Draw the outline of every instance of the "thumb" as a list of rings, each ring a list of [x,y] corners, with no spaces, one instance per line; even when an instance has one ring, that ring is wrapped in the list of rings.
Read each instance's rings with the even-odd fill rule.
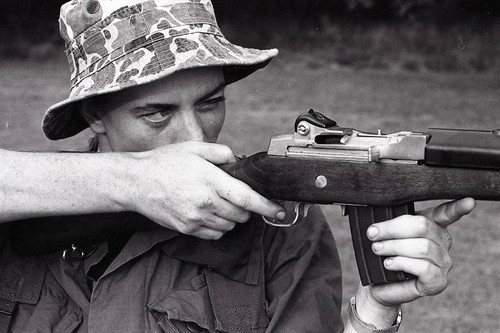
[[[440,205],[434,208],[428,209],[423,211],[422,214],[428,218],[436,223],[443,228],[448,226],[459,220],[462,216],[469,214],[474,208],[476,203],[474,199],[470,198],[465,198],[460,200],[448,202]]]

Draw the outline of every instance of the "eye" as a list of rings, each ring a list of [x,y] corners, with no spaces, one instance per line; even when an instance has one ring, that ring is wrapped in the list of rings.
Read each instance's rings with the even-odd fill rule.
[[[143,118],[152,123],[158,124],[163,122],[168,119],[168,118],[171,113],[169,110],[163,110],[155,112],[144,115],[143,114]]]
[[[213,111],[220,108],[225,102],[225,96],[218,96],[220,97],[216,97],[205,100],[199,103],[198,103],[196,107],[198,112],[208,112]]]

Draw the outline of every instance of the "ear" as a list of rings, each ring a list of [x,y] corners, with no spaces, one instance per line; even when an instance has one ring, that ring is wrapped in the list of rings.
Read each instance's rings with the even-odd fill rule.
[[[102,120],[99,112],[92,101],[88,100],[85,100],[80,103],[80,112],[84,119],[85,119],[94,133],[98,134],[105,134],[106,130]]]

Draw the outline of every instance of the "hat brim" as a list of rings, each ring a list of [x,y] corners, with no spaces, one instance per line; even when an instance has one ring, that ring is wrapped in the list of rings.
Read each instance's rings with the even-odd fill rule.
[[[84,91],[79,86],[85,86],[85,82],[81,82],[73,88],[69,98],[50,107],[46,112],[42,121],[42,129],[47,138],[54,140],[64,139],[77,134],[88,127],[88,124],[79,111],[78,102],[96,96],[115,92],[135,86],[142,85],[164,78],[178,71],[204,67],[222,67],[225,79],[227,84],[235,82],[266,66],[278,53],[277,49],[262,50],[246,48],[232,44],[223,38],[224,44],[221,44],[221,37],[217,35],[218,41],[213,43],[214,47],[225,48],[219,52],[212,52],[208,58],[193,57],[174,66],[168,67],[155,73],[133,77],[125,82],[115,83],[107,85],[98,82],[101,76],[97,75],[92,76],[86,79],[92,80],[92,87],[96,88]],[[231,53],[224,46],[225,42],[231,46]],[[214,36],[207,34],[206,38],[211,38],[215,40]],[[127,55],[133,57],[137,50]],[[150,48],[156,46],[152,44],[144,46]]]

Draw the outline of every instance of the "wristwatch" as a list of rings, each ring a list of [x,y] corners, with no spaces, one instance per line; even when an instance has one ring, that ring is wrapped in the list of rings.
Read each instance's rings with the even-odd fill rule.
[[[356,310],[356,298],[352,297],[349,304],[348,310],[348,314],[350,322],[354,329],[359,333],[392,333],[397,332],[399,328],[402,321],[402,311],[400,307],[397,317],[395,323],[391,327],[383,329],[378,329],[373,325],[363,322],[360,318]]]

